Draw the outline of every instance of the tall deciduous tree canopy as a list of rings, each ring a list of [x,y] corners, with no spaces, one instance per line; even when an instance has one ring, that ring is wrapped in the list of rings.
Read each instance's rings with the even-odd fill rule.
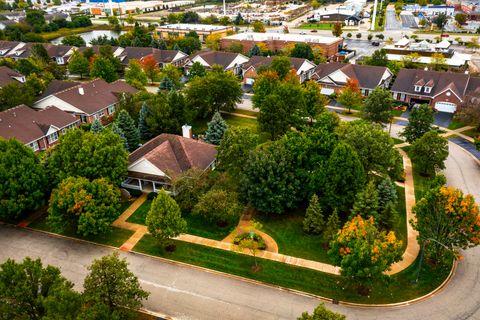
[[[431,131],[426,133],[419,139],[415,141],[411,147],[411,156],[412,160],[422,173],[428,175],[433,174],[436,169],[445,169],[444,161],[448,158],[448,140],[440,135],[437,131]]]
[[[191,119],[190,111],[187,109],[185,100],[183,95],[181,92],[171,91],[166,95],[159,93],[147,101],[148,109],[146,120],[147,127],[150,134],[153,136],[163,133],[179,133],[183,124],[188,123]]]
[[[108,58],[101,56],[96,56],[93,61],[90,68],[90,76],[93,78],[100,78],[110,83],[118,79],[118,75],[117,72],[116,67]]]
[[[190,80],[196,77],[202,77],[206,75],[207,74],[204,66],[199,62],[194,62],[191,67],[188,71],[188,77]]]
[[[365,101],[362,110],[362,115],[365,120],[369,121],[383,125],[390,122],[393,116],[393,107],[394,101],[390,91],[386,89],[380,87],[376,87],[373,92],[371,92]]]
[[[90,182],[88,179],[81,177],[69,177],[61,182],[56,189],[54,189],[50,198],[48,211],[49,213],[47,220],[49,224],[57,230],[62,231],[69,227],[74,227],[77,231],[77,233],[85,236],[101,234],[109,230],[111,224],[120,214],[118,206],[120,198],[120,193],[118,189],[112,185],[105,179],[96,179]]]
[[[321,94],[321,89],[320,85],[316,82],[312,81],[308,81],[305,85],[304,90],[304,97],[306,110],[306,114],[309,118],[311,123],[325,110],[325,106],[328,104],[329,100],[325,95]]]
[[[419,107],[413,109],[409,117],[409,121],[407,125],[401,135],[406,138],[407,142],[412,143],[419,139],[426,133],[433,130],[434,116],[434,111],[428,104],[424,104]]]
[[[232,221],[236,221],[241,214],[243,208],[238,201],[238,194],[235,192],[231,192],[217,188],[213,188],[198,198],[199,199],[198,203],[194,206],[193,211],[194,214],[200,215],[212,222],[219,223],[227,223]]]
[[[46,158],[48,170],[55,185],[67,177],[85,177],[91,180],[104,177],[108,179],[114,184],[120,184],[127,173],[128,158],[128,154],[124,147],[124,142],[121,137],[110,130],[103,130],[100,134],[95,134],[91,132],[85,132],[79,129],[71,129],[61,136],[59,145],[52,149],[50,154]]]
[[[224,119],[221,116],[219,112],[215,112],[210,122],[208,122],[208,128],[205,134],[205,142],[217,145],[219,145],[223,137],[225,132],[228,128],[228,126]]]
[[[358,81],[353,79],[348,79],[345,88],[342,89],[339,95],[337,100],[346,107],[347,107],[350,113],[352,108],[357,108],[361,106],[362,102],[362,97],[359,86]]]
[[[379,66],[387,66],[388,62],[387,54],[385,50],[386,49],[378,49],[380,50],[375,50],[370,58],[370,59],[367,60],[368,65]]]
[[[43,198],[47,188],[47,178],[44,170],[37,157],[30,148],[25,146],[15,139],[6,140],[0,139],[0,219],[12,220],[18,218],[24,211],[36,208],[42,204]]]
[[[313,51],[309,44],[305,43],[296,43],[290,54],[291,57],[301,58],[309,60],[313,60],[314,56]]]
[[[147,76],[144,71],[143,71],[141,62],[137,60],[133,59],[131,59],[128,64],[127,68],[125,72],[125,78],[126,82],[133,86],[137,88],[142,88],[148,83],[148,79]]]
[[[75,51],[73,55],[70,58],[68,62],[68,66],[67,67],[71,74],[79,74],[82,80],[83,76],[87,75],[89,71],[89,62],[80,51]]]
[[[258,143],[259,137],[248,128],[240,127],[230,127],[224,134],[219,146],[217,156],[218,166],[223,169],[232,174],[232,176],[238,176],[238,174],[242,169],[249,154],[255,147]]]

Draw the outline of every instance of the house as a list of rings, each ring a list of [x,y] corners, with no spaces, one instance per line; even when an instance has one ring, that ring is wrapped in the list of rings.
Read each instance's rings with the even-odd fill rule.
[[[377,87],[388,88],[394,74],[386,67],[373,66],[332,62],[333,63],[318,64],[311,78],[318,82],[322,87],[322,94],[329,95],[335,92],[339,92],[346,84],[348,80],[357,80],[363,96],[367,96]]]
[[[471,77],[469,74],[448,72],[427,71],[420,69],[401,69],[391,89],[394,99],[400,101],[405,102],[411,105],[416,104],[428,104],[436,110],[441,112],[454,113],[457,109],[458,105],[463,101],[465,95],[479,91],[480,78]]]
[[[202,65],[209,71],[215,65],[219,65],[223,67],[224,71],[232,70],[235,75],[242,75],[242,68],[245,63],[249,61],[249,58],[241,54],[237,53],[218,51],[201,51],[191,56],[188,60],[185,66],[187,70],[194,64],[192,63],[198,62]]]
[[[26,82],[25,76],[10,68],[6,66],[0,66],[0,88],[1,88],[9,84],[14,82],[22,84]]]
[[[188,55],[178,50],[161,50],[156,48],[144,47],[126,47],[124,48],[120,48],[121,50],[116,50],[115,55],[121,61],[122,65],[126,66],[130,60],[134,59],[142,61],[145,58],[149,56],[153,56],[159,65],[160,68],[168,64],[172,64],[178,67],[183,65],[186,61],[188,59]]]
[[[29,58],[31,55],[31,51],[32,47],[39,43],[28,43],[11,41],[4,41],[0,43],[0,57],[8,57],[12,58],[16,60],[18,59]],[[40,43],[46,50],[51,59],[56,63],[60,65],[65,65],[68,59],[73,53],[74,47],[72,46],[56,45],[48,43]]]
[[[186,125],[182,127],[184,135],[182,136],[171,134],[162,134],[149,141],[129,155],[129,161],[127,178],[122,184],[123,187],[136,189],[144,191],[152,191],[156,192],[162,188],[168,190],[172,179],[181,173],[190,169],[195,168],[203,170],[213,169],[215,162],[217,151],[215,145],[210,144],[190,138],[191,127]]]
[[[328,10],[318,10],[314,12],[313,17],[308,20],[313,22],[328,23],[343,23],[348,26],[353,25],[358,25],[362,19],[358,13],[354,10],[340,10],[338,9]]]
[[[73,55],[74,51],[74,46],[59,45],[47,44],[43,44],[49,55],[54,62],[59,65],[65,65],[69,59],[70,56]]]
[[[20,44],[22,42],[14,41],[0,41],[0,57],[5,57],[8,52],[9,52]]]
[[[92,123],[95,119],[99,119],[104,123],[109,123],[115,111],[123,93],[136,93],[138,90],[124,82],[119,80],[111,83],[108,83],[101,79],[91,80],[52,94],[45,97],[34,103],[34,108],[40,109],[44,109],[52,105],[66,112],[72,113],[80,119],[82,123]]]
[[[175,24],[170,24],[157,27],[156,31],[160,38],[165,40],[173,37],[177,37],[184,36],[192,31],[196,32],[199,37],[200,41],[204,42],[208,36],[213,34],[217,34],[221,37],[227,36],[228,32],[233,32],[234,30],[233,26],[210,25],[202,24],[194,24],[179,23]]]
[[[7,139],[15,138],[31,148],[34,151],[44,150],[57,143],[60,135],[70,128],[77,127],[80,122],[74,115],[63,111],[53,106],[46,107],[42,110],[38,111],[24,105],[22,105],[0,112],[0,137]]]
[[[58,92],[68,89],[72,87],[77,86],[81,83],[80,82],[70,81],[61,80],[53,79],[49,84],[42,94],[39,98],[38,100],[44,99],[45,98]]]
[[[296,34],[268,33],[245,32],[222,38],[220,42],[220,46],[221,50],[226,50],[234,43],[238,43],[242,44],[244,53],[248,53],[253,46],[260,43],[264,43],[268,50],[275,53],[280,51],[287,46],[294,45],[298,43],[305,43],[313,47],[318,47],[324,50],[326,58],[332,58],[338,53],[339,49],[343,44],[343,39],[335,37],[322,36],[307,34],[309,35]]]
[[[251,85],[254,83],[255,79],[258,75],[258,70],[263,67],[267,67],[273,62],[273,57],[252,56],[249,61],[244,64],[242,68],[243,82],[244,84]],[[296,73],[301,83],[310,79],[311,79],[316,66],[314,63],[306,59],[298,58],[294,58],[290,57],[291,67]]]

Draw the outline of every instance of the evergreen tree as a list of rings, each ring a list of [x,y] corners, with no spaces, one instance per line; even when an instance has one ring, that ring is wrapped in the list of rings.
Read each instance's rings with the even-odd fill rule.
[[[205,134],[205,142],[217,145],[219,145],[225,132],[228,128],[228,126],[224,119],[221,116],[219,112],[215,112],[213,116],[211,121],[208,124],[208,128]]]
[[[169,91],[173,89],[175,85],[173,81],[167,76],[166,76],[162,78],[159,85],[159,89],[162,90]]]
[[[152,41],[150,43],[149,47],[154,48],[158,48],[158,41],[153,38],[152,37]]]
[[[104,129],[101,123],[98,119],[95,119],[92,123],[91,129],[90,130],[94,133],[98,133],[102,131]]]
[[[177,43],[176,43],[173,48],[173,50],[180,51],[181,51],[181,49]]]
[[[167,46],[165,41],[162,39],[160,39],[157,43],[157,48],[161,50],[167,50]]]
[[[364,219],[368,219],[372,215],[377,222],[378,216],[379,205],[378,200],[378,193],[375,185],[373,180],[371,180],[364,189],[357,194],[356,198],[349,220],[358,215],[362,216]]]
[[[388,202],[381,210],[377,221],[378,224],[387,229],[391,230],[395,224],[397,213],[396,205],[392,202]]]
[[[377,187],[378,197],[378,201],[380,208],[384,208],[388,203],[391,203],[396,204],[398,198],[396,188],[394,184],[391,179],[388,176],[387,178],[381,181]]]
[[[261,56],[262,54],[260,48],[255,44],[250,50],[248,54],[249,57],[256,56]]]
[[[120,136],[124,142],[124,146],[125,150],[129,150],[128,143],[127,139],[126,139],[124,134],[122,130],[118,127],[118,125],[114,122],[112,125],[112,132],[113,132]]]
[[[308,208],[307,208],[305,217],[303,221],[303,230],[308,233],[315,234],[319,234],[323,231],[325,224],[323,213],[319,203],[318,197],[315,193],[311,198]]]
[[[140,110],[139,115],[138,125],[138,129],[141,139],[146,140],[148,140],[151,136],[148,128],[146,119],[147,119],[149,112],[146,102],[144,102]]]
[[[338,215],[338,211],[335,209],[331,215],[329,216],[325,226],[325,229],[322,235],[323,242],[328,245],[335,237],[341,227],[341,223]]]
[[[123,132],[128,144],[128,151],[134,151],[138,146],[140,137],[138,129],[135,125],[134,121],[128,113],[127,111],[123,110],[119,112],[119,113],[117,118],[115,122],[118,127]]]

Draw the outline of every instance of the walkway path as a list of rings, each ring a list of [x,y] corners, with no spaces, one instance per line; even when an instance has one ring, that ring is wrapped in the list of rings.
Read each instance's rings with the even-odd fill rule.
[[[131,230],[136,232],[120,247],[120,250],[126,251],[130,251],[147,232],[147,227],[142,225],[131,223],[126,221],[145,201],[147,199],[147,195],[148,194],[144,193],[132,203],[119,217],[119,218],[111,224],[115,227]]]
[[[271,252],[278,253],[278,246],[275,240],[269,235],[259,230],[253,228],[251,224],[252,222],[244,216],[240,220],[238,226],[226,237],[221,242],[233,243],[235,237],[246,232],[253,231],[257,234],[262,237],[265,242],[266,246],[265,250]]]

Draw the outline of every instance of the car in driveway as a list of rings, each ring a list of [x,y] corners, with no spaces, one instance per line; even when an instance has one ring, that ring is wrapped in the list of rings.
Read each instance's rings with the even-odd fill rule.
[[[374,46],[379,46],[380,45],[379,41],[373,41],[371,44]]]

